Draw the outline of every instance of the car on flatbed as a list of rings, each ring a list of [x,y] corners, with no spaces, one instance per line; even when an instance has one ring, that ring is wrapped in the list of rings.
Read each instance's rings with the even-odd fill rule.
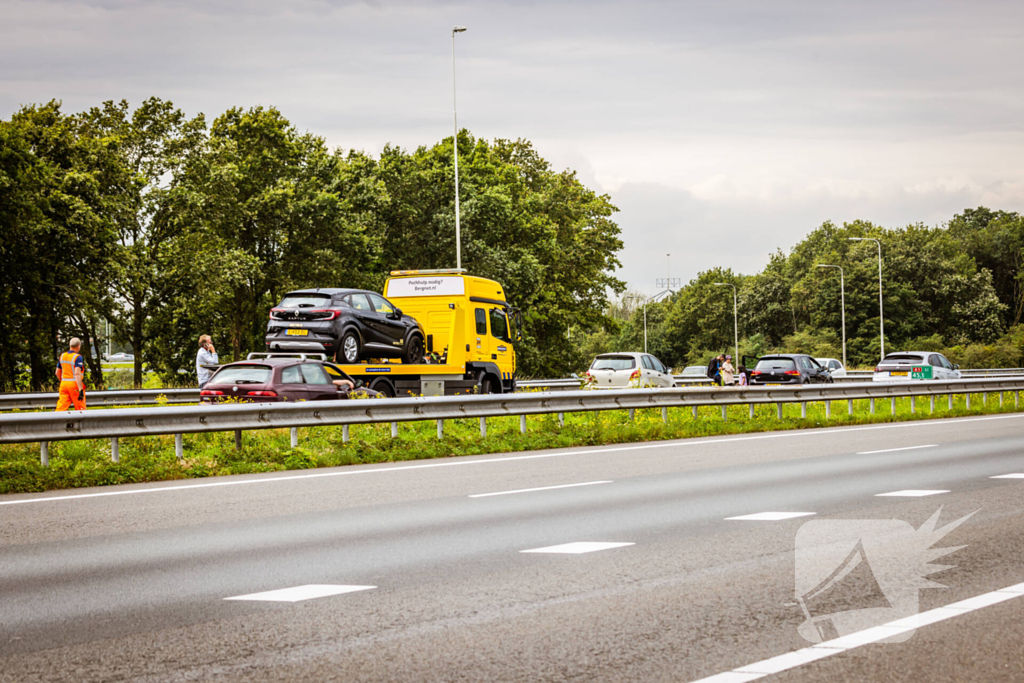
[[[332,357],[336,363],[355,363],[366,360],[399,357],[404,363],[415,364],[423,361],[425,335],[422,327],[416,319],[406,314],[380,294],[364,290],[332,288],[317,288],[292,291],[284,295],[280,303],[270,310],[265,340],[269,352],[322,352]]]
[[[874,369],[871,381],[878,382],[903,382],[921,380],[953,380],[962,378],[958,365],[953,365],[942,353],[923,351],[889,353]]]

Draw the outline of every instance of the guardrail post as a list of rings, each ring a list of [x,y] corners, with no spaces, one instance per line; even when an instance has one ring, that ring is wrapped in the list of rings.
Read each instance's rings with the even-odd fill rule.
[[[931,394],[930,399],[930,413],[934,413],[935,411],[935,396]]]
[[[111,441],[111,454],[112,462],[118,463],[120,459],[119,448],[119,441],[118,437],[112,437],[110,441]]]
[[[698,406],[694,405],[692,408],[692,416],[695,418],[699,417],[698,416]]]
[[[916,397],[912,395],[910,398],[911,398],[911,413],[914,414],[916,413]]]
[[[1000,408],[1002,408],[1004,403],[1003,398],[1003,393],[1001,390],[999,393],[999,402]]]
[[[444,433],[444,421],[445,420],[441,419],[436,420],[437,426],[437,438],[442,440]]]
[[[852,399],[848,399],[847,404],[848,402],[848,413],[849,415],[853,415],[854,410],[853,401]]]
[[[727,420],[727,406],[722,404],[721,408],[721,412],[722,420],[725,421]]]
[[[349,426],[347,423],[342,426],[342,437],[343,443],[348,443],[350,439]]]
[[[523,413],[520,417],[520,430],[522,434],[526,434],[527,430],[526,419],[526,415]]]
[[[1015,391],[1015,408],[1019,408],[1019,391]]]
[[[391,438],[397,438],[398,434],[398,421],[391,421]]]
[[[291,448],[296,448],[298,445],[298,428],[293,426],[290,430],[290,440]]]
[[[749,417],[752,421],[755,417],[755,404],[750,402],[749,407]]]
[[[801,417],[802,419],[806,419],[807,415],[807,402],[805,401],[800,402],[801,408]]]
[[[635,417],[635,409],[631,408],[629,409],[628,410],[628,420],[633,421]]]
[[[982,392],[982,394],[983,406],[987,406],[987,392]]]
[[[966,409],[970,411],[970,394],[969,392],[965,394],[966,402]]]
[[[565,414],[560,412],[559,414],[558,412],[558,419],[559,425],[560,427],[564,427],[565,421]]]
[[[487,428],[486,417],[479,417],[480,435],[482,437],[487,437]]]
[[[175,438],[175,455],[178,460],[183,460],[183,433],[174,434]]]
[[[894,397],[891,397],[891,415],[895,415],[896,409],[895,403],[896,399],[895,395]]]
[[[49,449],[48,442],[40,442],[40,460],[41,466],[46,467],[49,465]]]
[[[831,401],[825,401],[825,414],[827,420],[831,417]]]
[[[782,421],[783,417],[783,407],[782,403],[777,403],[777,419]]]
[[[661,411],[662,415],[662,419],[664,423],[668,424],[668,410],[667,406],[663,406]]]
[[[242,430],[235,430],[234,432],[235,446],[235,450],[241,450],[242,446]]]
[[[870,414],[875,414],[875,398],[871,397],[869,401],[870,405]]]

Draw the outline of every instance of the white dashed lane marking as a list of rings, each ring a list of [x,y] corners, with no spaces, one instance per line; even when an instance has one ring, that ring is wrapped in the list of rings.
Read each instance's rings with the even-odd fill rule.
[[[879,642],[900,634],[1012,599],[1024,596],[1024,582],[935,609],[900,619],[798,650],[767,659],[695,681],[692,683],[744,683],[795,668],[805,664],[866,645]]]
[[[332,585],[311,584],[299,586],[225,598],[223,600],[246,601],[294,602],[354,592],[375,589],[377,586],[357,585]]]
[[[477,498],[506,495],[559,489],[570,488],[603,484],[614,483],[610,480],[603,480],[601,481],[594,481],[581,483],[558,485],[543,487],[531,488],[469,495],[470,498]]]
[[[581,554],[610,549],[635,545],[634,543],[628,542],[573,542],[564,544],[520,551],[522,553],[568,554]]]
[[[923,497],[951,492],[948,490],[902,490],[900,491],[876,494],[876,497]]]
[[[931,445],[922,445],[887,449],[857,452],[858,455],[863,455],[903,451],[936,447],[938,446],[933,444]]]
[[[769,511],[764,512],[726,518],[724,520],[747,521],[778,521],[807,516],[815,515],[815,512],[793,512]]]
[[[994,476],[990,478],[997,479],[1024,479],[1024,473],[1009,473],[1011,474],[1000,475]]]

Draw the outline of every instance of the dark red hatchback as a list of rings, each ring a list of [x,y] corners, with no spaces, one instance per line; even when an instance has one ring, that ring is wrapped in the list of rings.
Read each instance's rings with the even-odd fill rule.
[[[221,366],[201,391],[200,395],[203,402],[219,402],[231,399],[247,402],[282,402],[344,399],[349,397],[349,388],[335,385],[334,380],[348,380],[352,382],[351,378],[338,367],[326,362],[304,358],[288,357],[284,358],[266,357],[232,363]]]

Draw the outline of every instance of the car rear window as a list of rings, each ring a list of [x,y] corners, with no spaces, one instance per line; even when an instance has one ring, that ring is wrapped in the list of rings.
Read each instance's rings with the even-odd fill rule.
[[[890,354],[885,357],[882,362],[884,363],[897,362],[922,363],[923,359],[921,355],[917,354],[898,353],[896,354]]]
[[[222,368],[211,378],[210,383],[215,384],[231,383],[232,384],[259,384],[266,383],[270,377],[270,369],[268,366],[256,365],[241,365],[237,366],[227,366]]]
[[[590,368],[596,370],[624,370],[636,367],[636,363],[634,358],[630,356],[597,357]]]
[[[329,305],[330,300],[330,296],[323,294],[315,294],[294,293],[285,295],[278,307],[281,308],[308,308],[323,307]]]
[[[755,367],[756,371],[781,370],[790,370],[795,369],[796,365],[794,360],[789,358],[761,358]]]

